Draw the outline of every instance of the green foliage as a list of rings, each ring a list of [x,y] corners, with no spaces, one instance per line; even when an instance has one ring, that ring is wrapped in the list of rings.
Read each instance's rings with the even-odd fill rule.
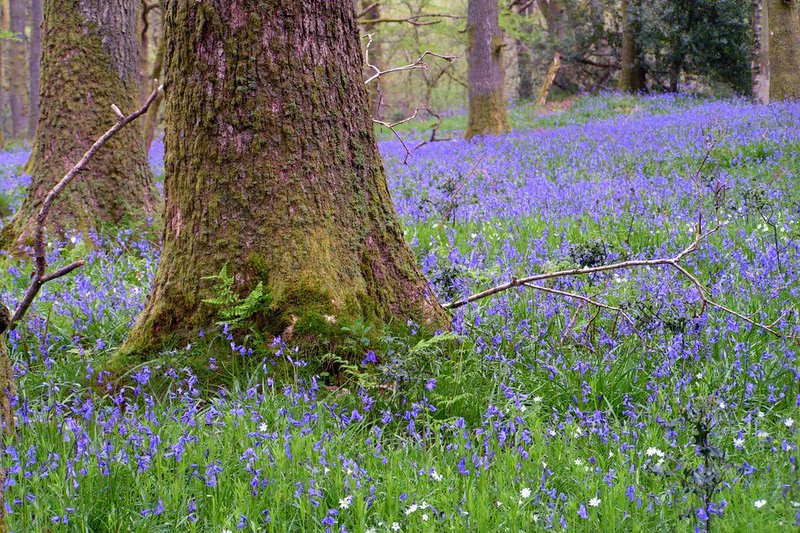
[[[219,274],[202,278],[214,281],[214,289],[215,297],[203,300],[203,302],[216,307],[219,315],[224,322],[234,326],[242,325],[255,314],[265,311],[270,304],[270,296],[265,290],[260,280],[256,286],[246,297],[242,298],[234,291],[235,282],[234,277],[228,274],[227,265],[224,265]]]

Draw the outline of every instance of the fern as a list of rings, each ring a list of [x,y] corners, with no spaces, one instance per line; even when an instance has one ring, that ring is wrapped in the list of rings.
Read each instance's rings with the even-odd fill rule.
[[[214,290],[216,297],[204,299],[203,302],[218,308],[218,314],[223,321],[233,326],[240,325],[255,314],[264,310],[271,301],[269,293],[265,291],[263,283],[259,281],[255,288],[243,299],[234,290],[234,277],[228,274],[227,265],[224,265],[219,274],[202,278],[215,281]]]

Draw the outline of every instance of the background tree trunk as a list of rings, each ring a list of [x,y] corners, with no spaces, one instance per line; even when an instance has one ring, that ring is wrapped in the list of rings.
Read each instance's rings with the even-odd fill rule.
[[[645,80],[644,69],[641,64],[639,48],[637,44],[638,26],[636,20],[638,16],[637,5],[634,0],[621,0],[622,37],[621,58],[619,85],[620,91],[637,92],[645,89]]]
[[[469,0],[467,18],[468,56],[468,91],[469,95],[468,122],[465,138],[469,139],[476,135],[506,132],[510,130],[504,93],[504,69],[502,61],[503,37],[499,27],[499,12],[497,0]]]
[[[800,98],[800,17],[797,1],[777,0],[766,0],[768,13],[769,55],[769,90],[770,100],[774,101]]]
[[[4,63],[4,54],[6,50],[6,41],[0,38],[0,149],[5,148],[6,134],[5,108],[7,95],[2,78]],[[7,0],[0,0],[0,31],[6,31],[8,27]],[[5,217],[5,212],[1,214]]]
[[[42,0],[31,0],[31,27],[29,49],[29,111],[28,138],[33,140],[38,122],[39,106],[40,56],[41,58],[41,28],[43,16],[43,11]]]
[[[293,332],[294,340],[313,339],[319,333],[341,332],[340,326],[361,318],[376,324],[412,319],[440,327],[446,319],[406,243],[390,197],[370,115],[353,0],[241,0],[233,3],[222,0],[177,0],[167,3],[165,29],[166,106],[165,110],[166,194],[162,254],[148,302],[111,368],[121,368],[174,342],[192,339],[197,330],[212,328],[219,316],[202,300],[215,296],[209,276],[218,274],[225,265],[235,279],[235,291],[244,297],[262,281],[272,303],[254,321],[266,335]]]
[[[26,98],[26,78],[25,57],[26,37],[25,33],[26,11],[24,0],[9,0],[9,31],[14,34],[14,39],[8,41],[9,52],[6,73],[9,85],[9,104],[11,115],[11,137],[15,139],[23,139],[27,133],[25,116]]]
[[[139,0],[45,0],[44,7],[42,73],[39,122],[30,166],[34,177],[27,196],[12,222],[3,228],[2,245],[17,249],[29,240],[38,207],[49,189],[72,167],[100,134],[114,124],[117,119],[110,107],[114,103],[127,113],[139,107],[139,91],[137,21]],[[148,161],[145,153],[142,130],[134,124],[113,138],[95,157],[75,183],[62,194],[49,216],[49,230],[60,232],[67,229],[90,230],[105,224],[142,223],[155,214],[156,202]]]
[[[769,27],[767,5],[765,0],[752,0],[752,48],[753,52],[751,72],[752,76],[752,91],[754,99],[760,103],[769,103]]]

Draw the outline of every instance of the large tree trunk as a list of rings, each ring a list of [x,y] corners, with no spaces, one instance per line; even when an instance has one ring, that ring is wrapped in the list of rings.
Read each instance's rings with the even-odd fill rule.
[[[504,72],[502,60],[503,36],[499,27],[499,13],[497,0],[469,0],[467,20],[468,54],[468,92],[469,96],[468,121],[465,137],[469,139],[476,135],[501,133],[510,130],[504,93]]]
[[[118,120],[110,108],[114,103],[127,113],[139,107],[137,16],[140,0],[46,0],[44,4],[42,75],[40,98],[40,115],[30,168],[33,179],[27,196],[12,222],[3,229],[2,244],[17,249],[30,240],[35,216],[46,193],[79,159],[99,135]],[[89,230],[99,228],[104,224],[143,223],[156,212],[156,201],[141,128],[134,124],[121,132],[103,147],[74,184],[63,193],[48,215],[49,230],[59,232],[68,229]]]
[[[778,0],[766,0],[769,35],[769,90],[770,100],[774,101],[800,98],[800,15],[796,1]]]
[[[25,33],[26,11],[24,0],[9,0],[9,30],[14,35],[14,39],[9,41],[9,50],[7,68],[7,77],[9,85],[9,104],[11,115],[11,136],[15,139],[23,139],[27,132],[25,116],[26,90],[25,46],[26,38]]]
[[[162,255],[149,298],[125,345],[111,366],[116,369],[214,326],[217,310],[203,301],[216,295],[208,276],[218,274],[225,265],[235,279],[235,291],[244,297],[261,282],[270,295],[270,307],[252,320],[266,334],[293,333],[293,341],[315,338],[315,333],[341,331],[339,326],[362,318],[377,325],[410,319],[436,326],[446,324],[445,315],[421,273],[403,236],[389,193],[368,110],[368,96],[363,80],[363,63],[353,0],[240,0],[232,3],[224,0],[173,0],[167,4],[165,26],[166,107],[165,111],[166,191]]]
[[[159,0],[159,9],[160,23],[158,27],[160,37],[157,42],[157,48],[151,72],[149,77],[150,83],[154,80],[163,78],[164,38],[164,23],[165,1]],[[163,99],[163,92],[160,92],[151,106],[147,113],[145,123],[145,148],[148,153],[155,138],[158,122],[159,113]]]
[[[29,111],[28,138],[33,140],[38,123],[39,105],[40,62],[41,52],[41,28],[43,16],[43,11],[42,0],[31,0],[31,27],[29,49]]]
[[[5,43],[5,39],[0,39],[0,149],[4,148],[6,139],[5,118],[5,111],[6,93],[2,78],[4,63]],[[7,4],[6,0],[0,0],[0,32],[5,32],[7,29],[8,18],[7,13]],[[3,216],[7,215],[4,213],[0,213]]]

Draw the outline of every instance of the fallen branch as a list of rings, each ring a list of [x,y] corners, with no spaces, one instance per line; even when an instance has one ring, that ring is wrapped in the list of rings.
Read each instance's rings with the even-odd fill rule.
[[[698,249],[702,241],[723,227],[719,215],[720,197],[724,197],[725,188],[716,184],[713,191],[716,220],[715,226],[707,231],[703,231],[703,205],[701,177],[702,170],[709,159],[715,142],[707,142],[706,152],[695,174],[692,178],[697,188],[698,212],[695,224],[693,241],[674,256],[665,258],[628,260],[592,267],[576,268],[544,273],[519,278],[513,277],[508,281],[459,300],[443,304],[445,309],[455,309],[471,303],[517,287],[526,287],[541,291],[578,299],[585,303],[617,312],[632,324],[632,319],[623,313],[620,308],[610,306],[581,295],[565,292],[535,284],[535,282],[564,277],[583,276],[592,274],[639,267],[667,267],[673,269],[690,282],[702,303],[701,313],[709,306],[737,318],[777,337],[782,338],[786,336],[775,328],[786,313],[770,324],[761,323],[713,299],[709,290],[690,272],[680,262]]]

